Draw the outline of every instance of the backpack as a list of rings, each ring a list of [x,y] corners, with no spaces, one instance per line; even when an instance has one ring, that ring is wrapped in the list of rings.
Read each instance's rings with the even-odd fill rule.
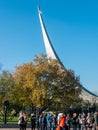
[[[65,123],[68,127],[70,123],[70,120],[68,118]]]

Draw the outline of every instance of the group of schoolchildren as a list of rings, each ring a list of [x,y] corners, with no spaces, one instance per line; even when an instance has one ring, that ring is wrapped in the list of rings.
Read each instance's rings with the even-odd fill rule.
[[[74,113],[73,114],[71,117],[68,113],[67,115],[63,113],[59,113],[58,115],[54,113],[40,113],[39,115],[31,114],[31,130],[35,130],[35,128],[39,130],[70,130],[70,128],[74,130],[92,130],[93,127],[94,130],[98,130],[98,111],[97,111],[93,114],[89,112],[87,114],[83,113],[76,115],[78,114]],[[19,119],[19,121],[22,116],[24,117],[24,121],[26,118],[25,124],[20,124],[20,130],[26,130],[26,127],[28,119],[26,115],[27,114],[20,113]]]

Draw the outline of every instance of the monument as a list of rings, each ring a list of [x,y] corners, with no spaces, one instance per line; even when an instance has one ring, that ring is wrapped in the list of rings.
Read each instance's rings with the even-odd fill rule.
[[[60,64],[65,70],[66,72],[67,70],[62,63],[57,54],[54,48],[53,47],[53,46],[48,35],[44,22],[42,17],[42,13],[39,7],[38,8],[38,13],[41,27],[43,38],[46,51],[48,58],[50,57],[50,58],[58,60],[58,61]],[[85,87],[81,86],[79,86],[83,89],[82,90],[80,97],[83,97],[81,98],[85,101],[89,101],[91,104],[98,103],[98,95],[95,94],[86,89]]]

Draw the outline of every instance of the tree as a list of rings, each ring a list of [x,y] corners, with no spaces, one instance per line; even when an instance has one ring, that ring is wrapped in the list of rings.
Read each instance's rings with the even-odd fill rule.
[[[2,71],[2,73],[0,75],[0,102],[2,103],[7,100],[11,100],[11,92],[14,86],[14,79],[11,73],[7,71]]]
[[[59,105],[60,106],[58,107],[63,109],[69,107],[73,103],[71,102],[78,101],[76,102],[80,101],[79,96],[81,90],[78,86],[77,94],[76,92],[75,94],[76,88],[80,83],[79,82],[79,77],[76,77],[73,71],[71,70],[68,71],[64,70],[56,60],[48,59],[47,59],[46,55],[42,54],[41,55],[40,57],[36,56],[35,57],[33,61],[22,65],[17,67],[15,73],[13,74],[15,79],[16,84],[14,90],[15,91],[17,92],[17,100],[20,104],[24,104],[25,106],[33,104],[35,106],[39,108],[44,106],[45,107],[54,107]]]

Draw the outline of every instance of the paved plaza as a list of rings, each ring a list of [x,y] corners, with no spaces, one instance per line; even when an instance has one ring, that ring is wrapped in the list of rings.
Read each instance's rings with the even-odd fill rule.
[[[19,128],[0,128],[0,130],[19,130]],[[31,130],[31,128],[27,128],[26,130]]]
[[[19,128],[0,128],[0,130],[19,130]],[[26,130],[31,130],[31,128],[26,128]],[[70,130],[73,130],[71,127]],[[79,130],[78,128],[77,130]],[[36,130],[37,130],[37,129],[36,128]],[[93,130],[93,129],[92,128],[92,130]]]

